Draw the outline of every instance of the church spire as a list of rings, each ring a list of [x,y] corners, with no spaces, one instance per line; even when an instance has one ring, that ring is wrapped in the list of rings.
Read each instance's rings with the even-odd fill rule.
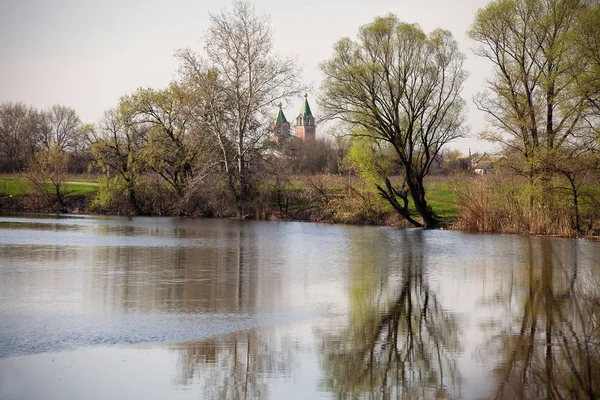
[[[273,122],[277,124],[278,123],[286,123],[288,122],[282,109],[282,104],[281,101],[278,105],[279,109],[275,117]]]
[[[272,143],[276,143],[281,142],[287,140],[290,136],[290,124],[287,120],[283,111],[282,107],[282,103],[278,103],[278,110],[276,114],[273,118],[270,124],[268,132],[267,141]]]
[[[296,119],[296,136],[301,139],[315,140],[316,134],[315,120],[311,110],[307,99],[308,95],[305,93],[304,97],[304,101],[301,108],[300,113]]]
[[[306,118],[308,116],[312,116],[312,114],[307,98],[308,96],[306,92],[304,96],[304,101],[301,109],[300,114],[303,118]]]

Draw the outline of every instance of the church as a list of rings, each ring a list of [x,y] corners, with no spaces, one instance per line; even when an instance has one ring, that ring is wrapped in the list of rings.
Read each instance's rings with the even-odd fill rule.
[[[316,137],[316,128],[315,119],[312,113],[307,99],[308,95],[305,93],[303,103],[299,114],[296,118],[296,137],[301,140],[314,140]],[[292,137],[291,133],[290,124],[287,120],[283,112],[281,102],[278,106],[279,108],[270,125],[268,139],[269,142],[281,143]]]

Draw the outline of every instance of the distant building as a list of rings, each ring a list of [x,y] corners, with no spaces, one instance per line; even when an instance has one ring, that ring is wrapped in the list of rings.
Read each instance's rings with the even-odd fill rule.
[[[495,165],[500,161],[505,158],[503,155],[490,155],[486,153],[481,154],[483,155],[473,154],[470,159],[471,163],[470,168],[475,174],[480,175],[484,175],[496,172]]]
[[[307,94],[305,94],[303,104],[300,113],[296,119],[296,137],[303,140],[314,140],[316,137],[316,128],[314,116],[312,114],[307,98]]]
[[[291,137],[290,123],[288,122],[282,109],[282,105],[281,103],[278,105],[279,109],[276,114],[271,123],[269,129],[268,141],[275,143],[281,143],[285,141]]]
[[[303,140],[314,140],[316,137],[316,128],[315,119],[310,108],[307,98],[307,94],[305,94],[303,103],[301,108],[300,113],[296,119],[296,138]],[[270,124],[268,133],[267,142],[273,144],[283,143],[293,137],[291,134],[290,123],[288,122],[282,109],[282,103],[278,104],[279,109]]]

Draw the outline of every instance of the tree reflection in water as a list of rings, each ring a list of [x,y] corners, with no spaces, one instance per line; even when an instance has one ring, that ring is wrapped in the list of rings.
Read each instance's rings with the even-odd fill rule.
[[[460,397],[456,357],[460,349],[457,317],[443,309],[435,293],[430,287],[424,265],[425,252],[421,231],[409,231],[404,233],[402,248],[406,250],[397,260],[389,259],[389,271],[377,272],[382,260],[365,260],[368,254],[353,254],[351,284],[350,315],[348,325],[340,334],[323,334],[323,367],[325,375],[324,387],[341,398],[354,397],[393,398],[447,398]]]
[[[549,238],[530,239],[528,245],[528,265],[523,269],[525,275],[516,280],[524,286],[523,290],[513,290],[508,295],[508,301],[501,299],[505,305],[518,304],[517,315],[512,318],[512,323],[494,338],[504,358],[495,371],[497,382],[496,398],[550,398],[554,399],[571,398],[587,398],[592,399],[600,397],[600,282],[592,276],[582,278],[578,274],[578,253],[574,251],[564,257],[559,258],[559,253]]]
[[[182,344],[173,348],[178,351],[179,359],[177,377],[174,383],[178,385],[189,385],[198,382],[204,389],[204,398],[211,399],[264,399],[269,398],[269,383],[272,378],[284,376],[291,376],[293,344],[287,342],[277,343],[268,336],[266,337],[255,331],[237,333],[208,340]]]
[[[291,375],[294,346],[283,338],[278,341],[277,335],[253,330],[225,335],[211,339],[180,344],[173,347],[177,352],[179,358],[177,375],[174,384],[183,386],[198,384],[204,389],[204,399],[269,399],[269,380],[274,377]],[[259,270],[260,262],[255,257],[256,250],[252,241],[245,237],[242,230],[238,230],[231,237],[228,252],[215,256],[215,264],[222,263],[215,271],[221,278],[221,287],[195,290],[194,286],[202,284],[204,280],[195,283],[189,282],[185,291],[194,293],[194,299],[203,298],[205,304],[213,305],[211,311],[230,310],[237,314],[252,311],[259,299],[259,291],[263,296],[261,300],[267,303],[269,290],[265,290],[260,278],[263,271]],[[279,282],[270,280],[271,288]]]

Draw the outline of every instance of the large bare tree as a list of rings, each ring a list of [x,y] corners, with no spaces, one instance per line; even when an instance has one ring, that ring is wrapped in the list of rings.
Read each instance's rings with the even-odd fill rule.
[[[273,35],[267,15],[257,15],[249,2],[235,1],[232,11],[224,10],[220,14],[210,15],[211,24],[205,39],[205,57],[189,49],[178,51],[183,79],[186,85],[197,88],[200,102],[196,115],[216,140],[220,149],[222,165],[226,173],[228,186],[240,213],[243,214],[244,203],[253,195],[252,173],[257,157],[257,146],[266,133],[268,117],[272,112],[274,105],[300,93],[299,70],[293,59],[279,57],[273,50]]]
[[[415,226],[436,227],[440,221],[427,202],[423,181],[440,150],[448,142],[463,135],[462,127],[464,103],[460,94],[466,75],[462,67],[464,58],[450,32],[438,29],[427,35],[416,25],[403,23],[394,15],[390,14],[360,28],[357,40],[343,38],[335,44],[333,57],[322,65],[325,78],[322,88],[324,95],[321,102],[329,118],[337,118],[354,126],[354,134],[382,144],[382,149],[391,147],[403,170],[404,180],[401,188],[394,187],[387,176],[384,185],[377,186],[381,195],[407,220]],[[423,221],[412,218],[409,209],[409,195]]]
[[[40,133],[41,135],[40,140],[42,145],[48,149],[54,146],[58,146],[61,151],[66,151],[75,152],[81,148],[85,143],[82,133],[82,122],[74,109],[61,105],[53,105],[50,109],[44,112],[45,118],[44,126]]]

